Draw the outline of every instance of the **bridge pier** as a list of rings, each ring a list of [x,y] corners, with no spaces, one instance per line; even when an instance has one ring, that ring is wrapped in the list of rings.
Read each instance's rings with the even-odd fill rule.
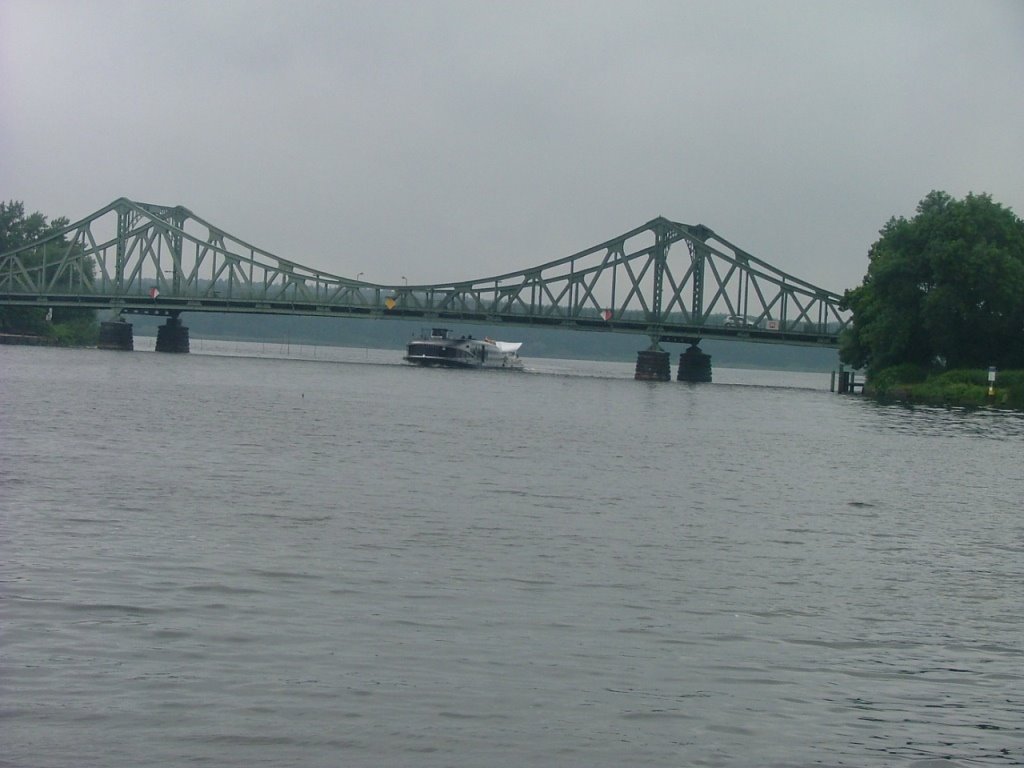
[[[678,368],[677,381],[692,382],[712,382],[712,374],[711,356],[701,351],[697,344],[693,343],[686,351],[680,354]]]
[[[133,351],[134,347],[133,342],[133,325],[122,319],[115,321],[105,321],[100,323],[99,336],[97,344],[97,349]]]
[[[660,349],[656,345],[646,350],[642,350],[637,353],[637,361],[635,371],[635,380],[648,381],[671,381],[671,363],[669,353]]]
[[[179,353],[189,353],[189,335],[188,328],[181,325],[180,319],[175,315],[168,318],[165,324],[158,328],[156,347],[156,352]]]

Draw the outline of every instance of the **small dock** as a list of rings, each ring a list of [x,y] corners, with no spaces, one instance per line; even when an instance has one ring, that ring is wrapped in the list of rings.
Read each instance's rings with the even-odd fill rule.
[[[845,371],[841,366],[839,371],[832,371],[830,387],[830,391],[840,394],[863,394],[865,382],[863,379],[857,380],[855,371]]]

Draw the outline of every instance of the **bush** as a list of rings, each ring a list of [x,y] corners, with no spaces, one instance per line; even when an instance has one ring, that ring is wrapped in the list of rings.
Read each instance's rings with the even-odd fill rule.
[[[988,384],[987,371],[975,369],[959,369],[944,372],[932,378],[937,382],[950,385],[959,384],[978,386],[987,388]]]
[[[938,376],[911,387],[911,393],[914,401],[930,404],[939,405],[978,406],[986,404],[987,398],[987,385],[978,385],[962,381],[952,380],[943,380],[943,376]]]
[[[920,404],[977,407],[992,405],[1003,408],[1024,409],[1024,371],[998,372],[994,397],[989,397],[988,370],[966,369],[953,370],[928,376],[919,365],[901,365],[885,369],[869,379],[869,390],[873,395],[882,399],[894,399]]]
[[[93,319],[86,317],[78,317],[62,323],[55,323],[50,327],[51,334],[61,346],[95,346],[98,341],[99,333],[98,323]]]
[[[892,390],[925,381],[927,377],[927,372],[923,367],[912,363],[906,363],[885,369],[870,376],[869,383],[872,390],[880,396],[887,396]]]
[[[997,373],[995,404],[999,406],[1024,410],[1024,371],[1013,371],[1001,372]]]

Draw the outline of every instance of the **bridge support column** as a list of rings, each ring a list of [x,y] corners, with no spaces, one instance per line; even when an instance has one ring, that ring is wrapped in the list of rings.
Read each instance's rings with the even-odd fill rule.
[[[133,351],[133,326],[122,319],[115,321],[105,321],[100,323],[99,336],[97,344],[97,349]]]
[[[158,328],[156,347],[156,352],[181,353],[189,353],[189,335],[188,328],[181,325],[180,319],[175,315],[167,319],[166,323]]]
[[[656,347],[637,352],[637,361],[635,371],[635,380],[648,381],[671,381],[671,363],[669,353]]]
[[[680,354],[678,370],[677,381],[694,382],[712,382],[712,374],[711,356],[701,351],[697,344],[692,344],[687,350]]]

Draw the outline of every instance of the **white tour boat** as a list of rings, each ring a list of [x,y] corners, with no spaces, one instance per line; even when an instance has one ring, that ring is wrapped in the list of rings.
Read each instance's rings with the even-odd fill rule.
[[[410,363],[423,366],[434,366],[460,368],[492,368],[523,369],[523,364],[517,352],[523,343],[498,341],[489,338],[475,339],[471,336],[454,337],[448,329],[434,327],[429,336],[424,333],[409,342],[404,359]]]

